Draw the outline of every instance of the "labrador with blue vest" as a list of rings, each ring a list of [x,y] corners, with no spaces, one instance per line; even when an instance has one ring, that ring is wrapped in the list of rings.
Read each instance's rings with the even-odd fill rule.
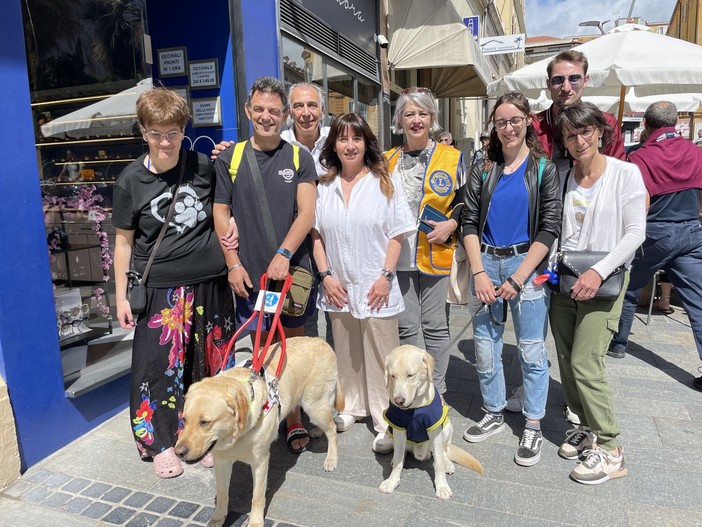
[[[453,496],[445,475],[455,473],[454,462],[482,474],[484,469],[474,457],[464,450],[451,444],[453,429],[448,416],[449,407],[442,404],[440,396],[432,381],[432,374],[434,367],[434,360],[426,351],[410,345],[403,345],[394,349],[388,356],[385,363],[385,381],[389,393],[390,403],[384,417],[388,423],[388,433],[392,436],[394,444],[393,467],[390,476],[379,486],[382,493],[392,493],[399,484],[406,452],[412,452],[417,461],[423,461],[434,455],[434,465],[436,496],[442,500],[447,500]]]
[[[333,418],[334,411],[343,411],[344,395],[339,383],[336,357],[331,347],[323,339],[310,337],[288,338],[283,368],[277,383],[277,390],[266,382],[263,376],[254,375],[248,367],[234,367],[214,376],[193,384],[186,395],[183,416],[183,428],[175,447],[176,454],[186,461],[198,460],[209,451],[213,453],[216,488],[216,505],[207,527],[222,527],[227,515],[233,461],[241,461],[250,465],[253,477],[253,491],[248,527],[264,527],[265,498],[271,443],[277,438],[279,422],[295,407],[301,405],[316,428],[309,434],[316,438],[325,433],[327,440],[327,454],[323,465],[324,471],[333,471],[337,465],[337,433]],[[275,373],[281,355],[281,347],[278,343],[271,346],[264,362],[264,370]]]

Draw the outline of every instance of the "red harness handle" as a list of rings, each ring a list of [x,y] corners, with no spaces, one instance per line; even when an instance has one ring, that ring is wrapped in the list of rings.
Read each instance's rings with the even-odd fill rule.
[[[261,373],[263,365],[275,332],[277,331],[280,338],[281,350],[281,354],[276,371],[275,378],[279,377],[281,373],[286,351],[286,339],[280,317],[285,297],[292,283],[292,277],[289,273],[284,281],[268,335],[263,350],[259,350],[260,346],[262,327],[262,323],[264,316],[266,292],[268,292],[267,286],[268,278],[266,272],[261,276],[260,283],[260,290],[263,294],[263,300],[262,304],[263,310],[259,309],[255,309],[250,317],[237,330],[231,338],[226,347],[223,356],[220,370],[223,371],[228,361],[228,358],[235,343],[240,334],[244,331],[255,318],[258,317],[252,356],[252,365],[251,369],[257,374]]]

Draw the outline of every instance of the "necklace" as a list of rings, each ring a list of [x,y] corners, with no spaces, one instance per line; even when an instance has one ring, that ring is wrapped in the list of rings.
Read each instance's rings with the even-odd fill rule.
[[[411,199],[415,196],[420,196],[423,182],[424,171],[422,166],[418,157],[414,166],[410,169],[406,171],[405,164],[405,157],[406,155],[403,150],[400,150],[400,156],[398,162],[398,167],[401,181],[406,194]],[[421,174],[418,168],[421,168]]]

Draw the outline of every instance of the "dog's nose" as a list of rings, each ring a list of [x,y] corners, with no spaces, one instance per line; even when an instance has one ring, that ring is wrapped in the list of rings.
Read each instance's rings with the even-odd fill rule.
[[[397,406],[401,406],[404,405],[405,401],[405,398],[399,396],[394,398],[394,401]]]
[[[176,455],[181,458],[185,457],[188,454],[189,450],[187,447],[183,446],[176,446],[174,450]]]

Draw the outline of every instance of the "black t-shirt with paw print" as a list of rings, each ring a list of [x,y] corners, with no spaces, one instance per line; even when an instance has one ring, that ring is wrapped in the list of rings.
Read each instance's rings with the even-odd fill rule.
[[[198,283],[226,273],[226,264],[213,226],[212,204],[216,177],[213,165],[205,155],[183,150],[180,155],[187,154],[186,166],[172,219],[159,247],[147,280],[147,285],[161,288]],[[115,183],[112,222],[116,228],[135,231],[133,252],[135,269],[142,274],[171,204],[173,188],[178,180],[180,165],[162,174],[154,174],[144,166],[144,155],[125,168]]]

